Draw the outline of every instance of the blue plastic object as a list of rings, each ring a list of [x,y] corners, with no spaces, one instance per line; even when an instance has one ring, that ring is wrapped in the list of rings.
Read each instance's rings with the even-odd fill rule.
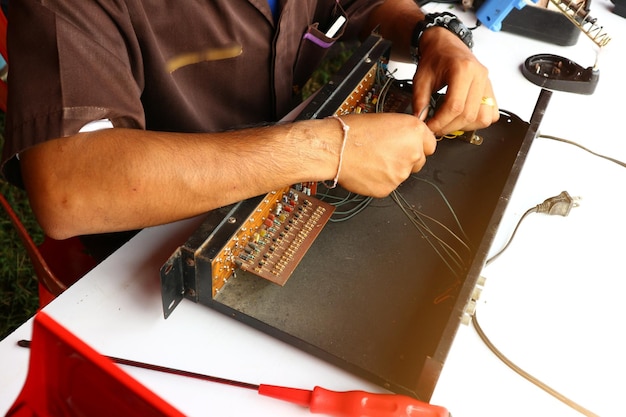
[[[525,0],[486,0],[479,8],[476,13],[478,20],[486,27],[493,31],[500,31],[502,26],[502,22],[514,7],[521,10],[527,3]],[[539,0],[531,0],[536,4]]]

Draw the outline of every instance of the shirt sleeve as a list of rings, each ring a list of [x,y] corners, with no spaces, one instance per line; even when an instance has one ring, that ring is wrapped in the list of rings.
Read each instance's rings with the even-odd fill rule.
[[[137,66],[132,60],[139,57],[138,48],[121,28],[131,28],[131,24],[123,3],[90,1],[70,2],[54,1],[42,3],[36,0],[20,0],[11,5],[9,13],[8,43],[9,53],[9,93],[5,132],[6,143],[3,151],[3,171],[6,171],[4,163],[26,148],[46,140],[75,134],[88,123],[95,120],[109,119],[115,127],[145,127],[140,97],[142,85],[141,72],[132,70]]]

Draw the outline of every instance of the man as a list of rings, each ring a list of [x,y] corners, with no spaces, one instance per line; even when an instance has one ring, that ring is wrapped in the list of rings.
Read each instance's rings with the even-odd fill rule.
[[[21,0],[10,4],[9,19],[10,92],[3,169],[6,177],[26,188],[36,217],[47,235],[56,238],[133,230],[186,218],[294,183],[337,179],[341,186],[356,193],[378,197],[386,196],[412,173],[419,171],[435,148],[435,134],[485,127],[499,118],[487,72],[456,33],[438,25],[425,29],[416,41],[414,28],[425,16],[412,0],[280,0],[272,12],[269,0],[153,0]],[[447,85],[446,103],[426,124],[416,116],[401,114],[346,115],[342,120],[328,119],[266,125],[283,117],[295,105],[294,96],[333,39],[324,38],[323,31],[341,15],[348,21],[340,30],[341,39],[367,36],[376,28],[383,37],[393,41],[392,54],[408,61],[412,44],[418,47],[419,64],[415,77],[414,109],[426,108],[432,93]],[[343,124],[350,127],[344,136]]]

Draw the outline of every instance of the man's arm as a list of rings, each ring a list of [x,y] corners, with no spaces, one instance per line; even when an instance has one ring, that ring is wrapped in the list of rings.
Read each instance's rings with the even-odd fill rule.
[[[318,180],[332,177],[332,166],[336,151],[335,138],[341,134],[339,128],[316,126],[312,123],[295,126],[280,126],[210,134],[185,134],[114,128],[47,141],[21,153],[20,160],[24,182],[37,218],[48,235],[58,239],[75,235],[135,229],[188,217],[305,179]]]
[[[23,152],[20,157],[23,177],[35,215],[46,233],[53,238],[61,239],[76,235],[129,230],[166,223],[200,214],[215,208],[303,181],[318,181],[330,179],[336,175],[343,141],[343,134],[340,123],[332,118],[219,133],[193,134],[153,132],[134,129],[107,129],[44,142]],[[400,114],[341,116],[350,127],[342,161],[342,167],[339,183],[353,192],[379,197],[387,195],[413,172],[417,172],[425,164],[425,156],[435,151],[435,140],[424,124],[412,116]]]

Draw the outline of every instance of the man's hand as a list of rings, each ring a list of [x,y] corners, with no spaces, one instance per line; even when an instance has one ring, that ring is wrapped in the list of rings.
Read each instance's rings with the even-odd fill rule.
[[[420,60],[414,79],[414,110],[416,115],[424,119],[427,114],[432,93],[441,89],[447,87],[444,103],[427,123],[429,129],[438,136],[458,130],[473,130],[485,127],[498,120],[499,113],[493,90],[488,77],[488,70],[476,58],[463,42],[445,28],[433,27],[424,32],[420,40]]]
[[[426,156],[430,155],[435,151],[436,143],[435,137],[425,124],[414,116],[396,113],[370,114],[340,116],[350,128],[343,158],[343,165],[339,178],[339,183],[348,190],[359,194],[375,197],[383,197],[388,195],[413,173],[417,172],[422,169],[426,161]]]

